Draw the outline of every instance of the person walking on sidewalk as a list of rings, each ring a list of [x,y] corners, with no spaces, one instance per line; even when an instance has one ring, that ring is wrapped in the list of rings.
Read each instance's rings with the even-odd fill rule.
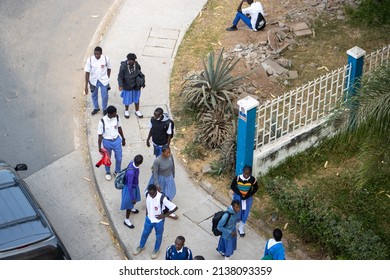
[[[176,186],[174,178],[175,176],[175,165],[174,160],[170,149],[166,144],[162,148],[162,154],[155,159],[153,164],[151,177],[148,184],[153,184],[157,186],[158,190],[166,195],[170,201],[174,201],[173,200],[176,194]],[[175,219],[179,217],[172,213],[169,217]]]
[[[121,171],[122,151],[122,146],[125,146],[125,140],[121,126],[121,122],[119,117],[117,114],[117,109],[112,105],[107,107],[107,114],[99,121],[98,128],[98,147],[99,153],[102,153],[102,144],[107,151],[109,156],[111,157],[111,152],[114,151],[115,155],[115,167],[114,176]],[[111,179],[110,166],[105,166],[106,175],[105,176],[106,180],[110,181]]]
[[[173,245],[169,246],[166,251],[166,252],[165,260],[192,260],[193,258],[192,252],[188,247],[184,246],[185,242],[185,238],[182,236],[178,236],[175,241]]]
[[[135,204],[139,201],[141,201],[141,197],[139,185],[139,167],[143,162],[143,156],[139,154],[134,157],[134,160],[129,162],[125,176],[125,185],[122,190],[121,210],[126,210],[126,218],[124,221],[124,225],[132,229],[135,227],[131,222],[129,218],[131,213],[138,214],[139,210],[135,208]]]
[[[281,240],[282,240],[283,233],[282,232],[279,228],[275,228],[273,231],[273,239],[269,239],[266,244],[265,247],[264,254],[262,258],[264,260],[285,260],[285,250]]]
[[[98,98],[98,93],[99,87],[101,92],[102,100],[102,105],[103,113],[105,116],[108,102],[109,79],[111,72],[111,65],[109,57],[102,55],[102,48],[98,46],[94,50],[94,55],[89,58],[86,63],[84,68],[85,74],[85,94],[88,94],[88,85],[90,86],[90,90],[92,95],[92,98],[94,109],[91,114],[94,115],[100,111],[99,107]]]
[[[226,28],[227,31],[238,31],[237,25],[241,19],[250,29],[254,31],[258,31],[262,29],[266,26],[266,22],[264,17],[264,13],[262,5],[260,2],[255,2],[252,0],[242,0],[238,6],[236,15],[233,21],[232,27]],[[243,2],[247,2],[250,6],[246,8],[242,9]]]
[[[140,242],[138,247],[134,250],[133,254],[136,255],[140,254],[145,248],[146,243],[149,236],[154,227],[157,238],[156,239],[153,252],[152,253],[151,258],[154,259],[158,257],[162,241],[163,234],[164,230],[164,226],[165,218],[169,215],[177,211],[178,207],[173,203],[169,201],[167,197],[164,197],[161,204],[161,198],[162,194],[158,191],[156,185],[150,184],[147,189],[146,204],[146,215],[144,224],[144,228],[142,233]],[[166,207],[170,210],[164,214],[163,210]]]
[[[128,119],[130,115],[129,112],[129,107],[133,102],[135,105],[135,115],[139,118],[143,118],[142,114],[139,110],[140,97],[141,93],[141,88],[145,88],[145,76],[141,71],[141,67],[137,61],[136,62],[137,56],[133,53],[128,53],[126,61],[122,61],[119,69],[118,78],[119,91],[121,92],[120,96],[122,97],[125,108],[124,116]]]
[[[218,223],[217,228],[222,234],[219,239],[218,246],[216,249],[221,255],[225,257],[225,260],[229,260],[233,254],[237,247],[237,239],[236,224],[239,219],[237,216],[240,210],[240,202],[237,200],[232,200],[231,205],[227,209],[227,213],[224,214]]]
[[[150,147],[150,139],[152,139],[152,143],[154,148],[154,154],[157,158],[162,152],[162,147],[165,145],[170,146],[170,142],[173,135],[173,129],[172,122],[169,117],[168,114],[164,113],[163,108],[157,107],[154,112],[154,116],[150,120],[148,126],[150,129],[147,139],[146,143],[147,147]]]
[[[258,189],[258,185],[256,180],[254,176],[251,176],[252,168],[249,166],[245,166],[243,169],[243,174],[237,176],[232,180],[231,187],[234,193],[233,198],[234,200],[238,200],[240,203],[240,213],[239,211],[240,222],[238,228],[239,235],[243,238],[245,235],[244,227],[249,215],[252,206],[253,198],[252,196],[256,193]]]

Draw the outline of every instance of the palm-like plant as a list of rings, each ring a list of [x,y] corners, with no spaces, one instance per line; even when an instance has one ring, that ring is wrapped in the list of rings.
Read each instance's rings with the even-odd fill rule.
[[[232,100],[238,96],[232,91],[238,81],[246,76],[232,77],[231,72],[240,59],[232,60],[223,58],[223,48],[216,59],[215,58],[214,52],[209,53],[206,61],[203,61],[204,69],[201,73],[196,73],[185,79],[184,85],[180,93],[186,100],[190,104],[200,111],[204,111],[206,109],[211,110],[216,108],[220,105],[226,106],[232,110]]]
[[[362,163],[360,170],[359,181],[359,185],[363,187],[367,183],[378,178],[382,178],[390,173],[390,113],[390,64],[380,68],[363,80],[357,96],[349,101],[353,104],[351,112],[354,117],[348,122],[346,122],[340,139],[344,141],[348,141],[352,139],[358,139],[361,144],[359,158]]]
[[[237,120],[233,120],[228,136],[225,140],[220,149],[220,155],[218,160],[211,163],[211,174],[219,175],[224,174],[234,174],[235,170],[236,160],[237,129],[235,124]]]
[[[200,114],[200,122],[198,126],[198,138],[199,142],[204,143],[205,146],[209,148],[219,148],[223,144],[225,140],[229,135],[230,129],[232,125],[231,116],[231,112],[222,107],[218,107],[213,110],[208,110]]]

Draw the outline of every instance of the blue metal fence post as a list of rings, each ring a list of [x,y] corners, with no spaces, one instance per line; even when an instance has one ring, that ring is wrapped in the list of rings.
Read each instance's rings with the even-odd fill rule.
[[[345,101],[350,101],[346,104],[350,110],[350,124],[354,123],[356,109],[357,109],[359,105],[357,101],[352,99],[355,95],[356,96],[361,84],[361,78],[363,73],[364,57],[366,53],[364,50],[357,46],[355,46],[347,51],[348,57],[348,63],[351,67],[349,81],[347,79],[347,89],[348,89],[346,94]]]
[[[241,174],[243,167],[247,165],[252,166],[253,162],[254,145],[256,120],[256,114],[259,103],[256,99],[250,96],[244,98],[237,101],[239,108],[239,113],[237,133],[237,140],[236,163],[236,175]]]

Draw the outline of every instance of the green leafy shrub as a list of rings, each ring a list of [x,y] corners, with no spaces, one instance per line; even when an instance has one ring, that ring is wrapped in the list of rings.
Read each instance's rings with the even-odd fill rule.
[[[318,198],[306,188],[300,188],[290,180],[281,177],[277,177],[267,182],[265,186],[267,191],[281,209],[285,210],[291,219],[295,220],[298,223],[303,235],[311,241],[322,244],[325,249],[333,255],[344,258],[357,260],[361,259],[365,260],[376,259],[387,259],[390,257],[385,245],[381,238],[370,229],[366,228],[360,221],[353,216],[344,214],[331,207],[330,203]]]
[[[390,0],[362,0],[359,6],[355,7],[347,6],[346,8],[346,12],[353,24],[360,25],[360,26],[365,25],[372,25],[370,26],[379,25],[386,25],[390,24]]]

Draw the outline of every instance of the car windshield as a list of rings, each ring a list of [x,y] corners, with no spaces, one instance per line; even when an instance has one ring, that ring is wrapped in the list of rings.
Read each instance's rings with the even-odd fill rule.
[[[20,186],[16,177],[13,172],[6,169],[4,170],[0,170],[0,252],[28,245],[50,237],[52,233],[41,217],[39,210],[35,208],[27,192],[24,192]]]

